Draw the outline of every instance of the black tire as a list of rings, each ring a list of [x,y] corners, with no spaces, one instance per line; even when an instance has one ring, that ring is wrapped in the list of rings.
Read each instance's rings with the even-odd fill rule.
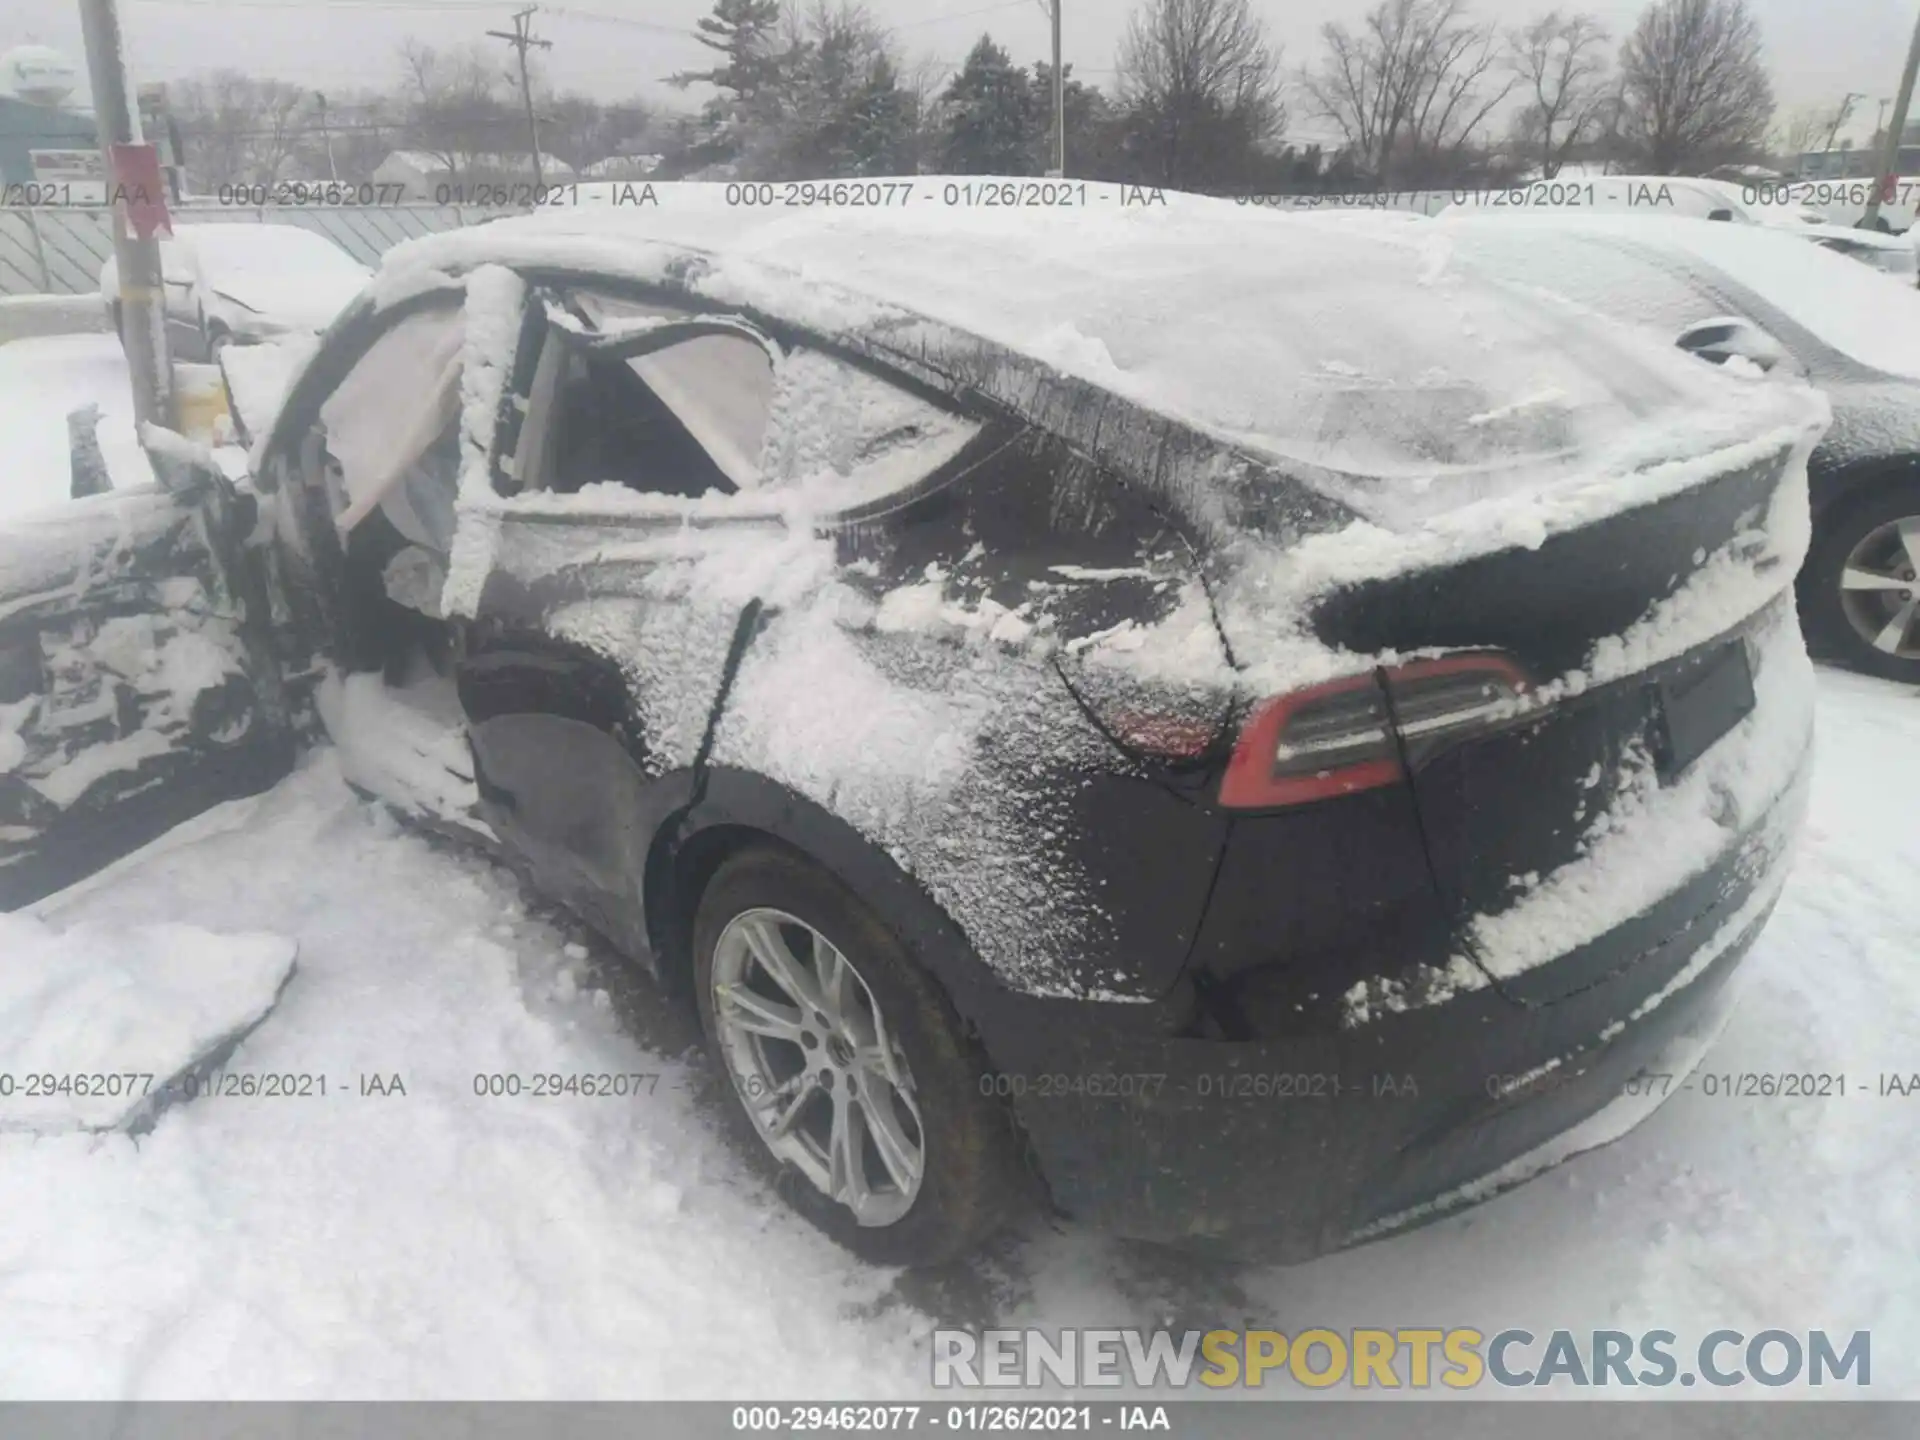
[[[831,873],[792,850],[770,844],[743,849],[720,866],[701,897],[693,929],[695,994],[708,1049],[723,1074],[731,1074],[717,1037],[712,980],[716,944],[730,921],[749,909],[781,909],[825,936],[853,964],[890,1027],[912,1073],[925,1150],[923,1176],[911,1207],[895,1222],[882,1226],[861,1225],[852,1212],[771,1151],[731,1080],[726,1102],[745,1147],[791,1206],[840,1245],[873,1264],[911,1266],[936,1265],[972,1251],[1013,1217],[1029,1193],[1011,1120],[1001,1103],[983,1093],[984,1066],[965,1038],[960,1020],[937,985],[915,964],[904,945],[866,904]]]
[[[1920,479],[1874,486],[1865,493],[1841,503],[1819,520],[1798,587],[1803,624],[1818,650],[1851,668],[1894,681],[1920,684],[1920,657],[1903,657],[1877,648],[1855,628],[1842,598],[1841,575],[1857,546],[1877,529],[1905,517],[1920,518]]]

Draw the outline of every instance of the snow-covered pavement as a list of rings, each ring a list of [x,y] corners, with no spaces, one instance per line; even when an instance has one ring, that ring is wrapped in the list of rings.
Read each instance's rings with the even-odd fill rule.
[[[926,1331],[936,1323],[1326,1327],[1416,1323],[1500,1328],[1871,1329],[1874,1395],[1920,1395],[1920,1257],[1910,1239],[1920,1196],[1920,1099],[1872,1094],[1878,1076],[1920,1069],[1920,976],[1914,961],[1920,770],[1910,762],[1920,694],[1823,670],[1817,774],[1807,838],[1779,912],[1746,966],[1746,994],[1707,1071],[1847,1073],[1846,1099],[1735,1099],[1682,1093],[1632,1136],[1490,1204],[1414,1234],[1288,1271],[1204,1264],[1038,1223],[956,1274],[905,1276],[865,1269],[789,1216],[728,1147],[688,1029],[565,923],[527,909],[514,882],[487,862],[405,831],[344,788],[326,751],[272,794],[222,810],[46,907],[52,925],[182,922],[221,932],[273,930],[299,941],[299,969],[276,1010],[228,1062],[229,1070],[326,1077],[324,1098],[203,1097],[170,1108],[146,1138],[0,1135],[0,1393],[15,1397],[687,1397],[900,1395],[927,1385]],[[482,1098],[474,1076],[543,1072],[657,1075],[640,1098]]]

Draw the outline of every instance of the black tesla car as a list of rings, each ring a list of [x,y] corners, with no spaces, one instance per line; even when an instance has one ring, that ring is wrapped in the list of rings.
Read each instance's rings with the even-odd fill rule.
[[[744,215],[697,186],[657,207],[498,222],[405,245],[327,337],[270,421],[254,414],[251,484],[233,490],[176,444],[159,456],[170,492],[99,497],[0,536],[0,700],[13,754],[0,784],[0,899],[18,905],[218,798],[270,782],[301,735],[324,731],[351,781],[422,821],[494,847],[697,1007],[747,1141],[797,1208],[864,1257],[918,1263],[962,1252],[1031,1200],[1123,1235],[1305,1257],[1418,1223],[1618,1134],[1676,1087],[1725,1016],[1728,979],[1772,909],[1800,811],[1813,697],[1790,590],[1805,539],[1805,462],[1825,415],[1810,390],[1754,385],[1453,266],[1422,237],[1371,237],[1109,187],[1073,210],[986,211],[925,180],[928,204]]]
[[[1547,287],[1611,316],[1647,325],[1714,364],[1735,363],[1813,383],[1832,406],[1832,425],[1809,459],[1813,539],[1798,587],[1803,624],[1820,653],[1860,670],[1894,680],[1920,683],[1920,294],[1863,268],[1852,269],[1790,235],[1663,216],[1522,215],[1451,218],[1441,223],[1461,252],[1509,279]]]

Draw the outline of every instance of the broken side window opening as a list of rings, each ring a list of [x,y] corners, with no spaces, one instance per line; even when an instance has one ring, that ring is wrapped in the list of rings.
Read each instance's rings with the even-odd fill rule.
[[[863,505],[907,488],[952,459],[979,430],[979,425],[860,368],[818,350],[782,347],[747,333],[694,335],[639,355],[582,348],[575,340],[585,319],[598,346],[657,334],[663,327],[714,318],[670,307],[583,291],[571,294],[535,385],[523,453],[535,459],[536,489],[510,502],[510,509],[529,515],[551,507],[556,496],[579,496],[612,513],[707,513],[761,516],[800,509],[822,514]]]

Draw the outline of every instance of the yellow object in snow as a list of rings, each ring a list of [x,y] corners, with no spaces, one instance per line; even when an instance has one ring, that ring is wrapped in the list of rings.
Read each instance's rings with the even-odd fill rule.
[[[232,428],[228,394],[219,365],[177,362],[173,365],[173,384],[179,432],[191,439],[212,446],[230,443]]]

